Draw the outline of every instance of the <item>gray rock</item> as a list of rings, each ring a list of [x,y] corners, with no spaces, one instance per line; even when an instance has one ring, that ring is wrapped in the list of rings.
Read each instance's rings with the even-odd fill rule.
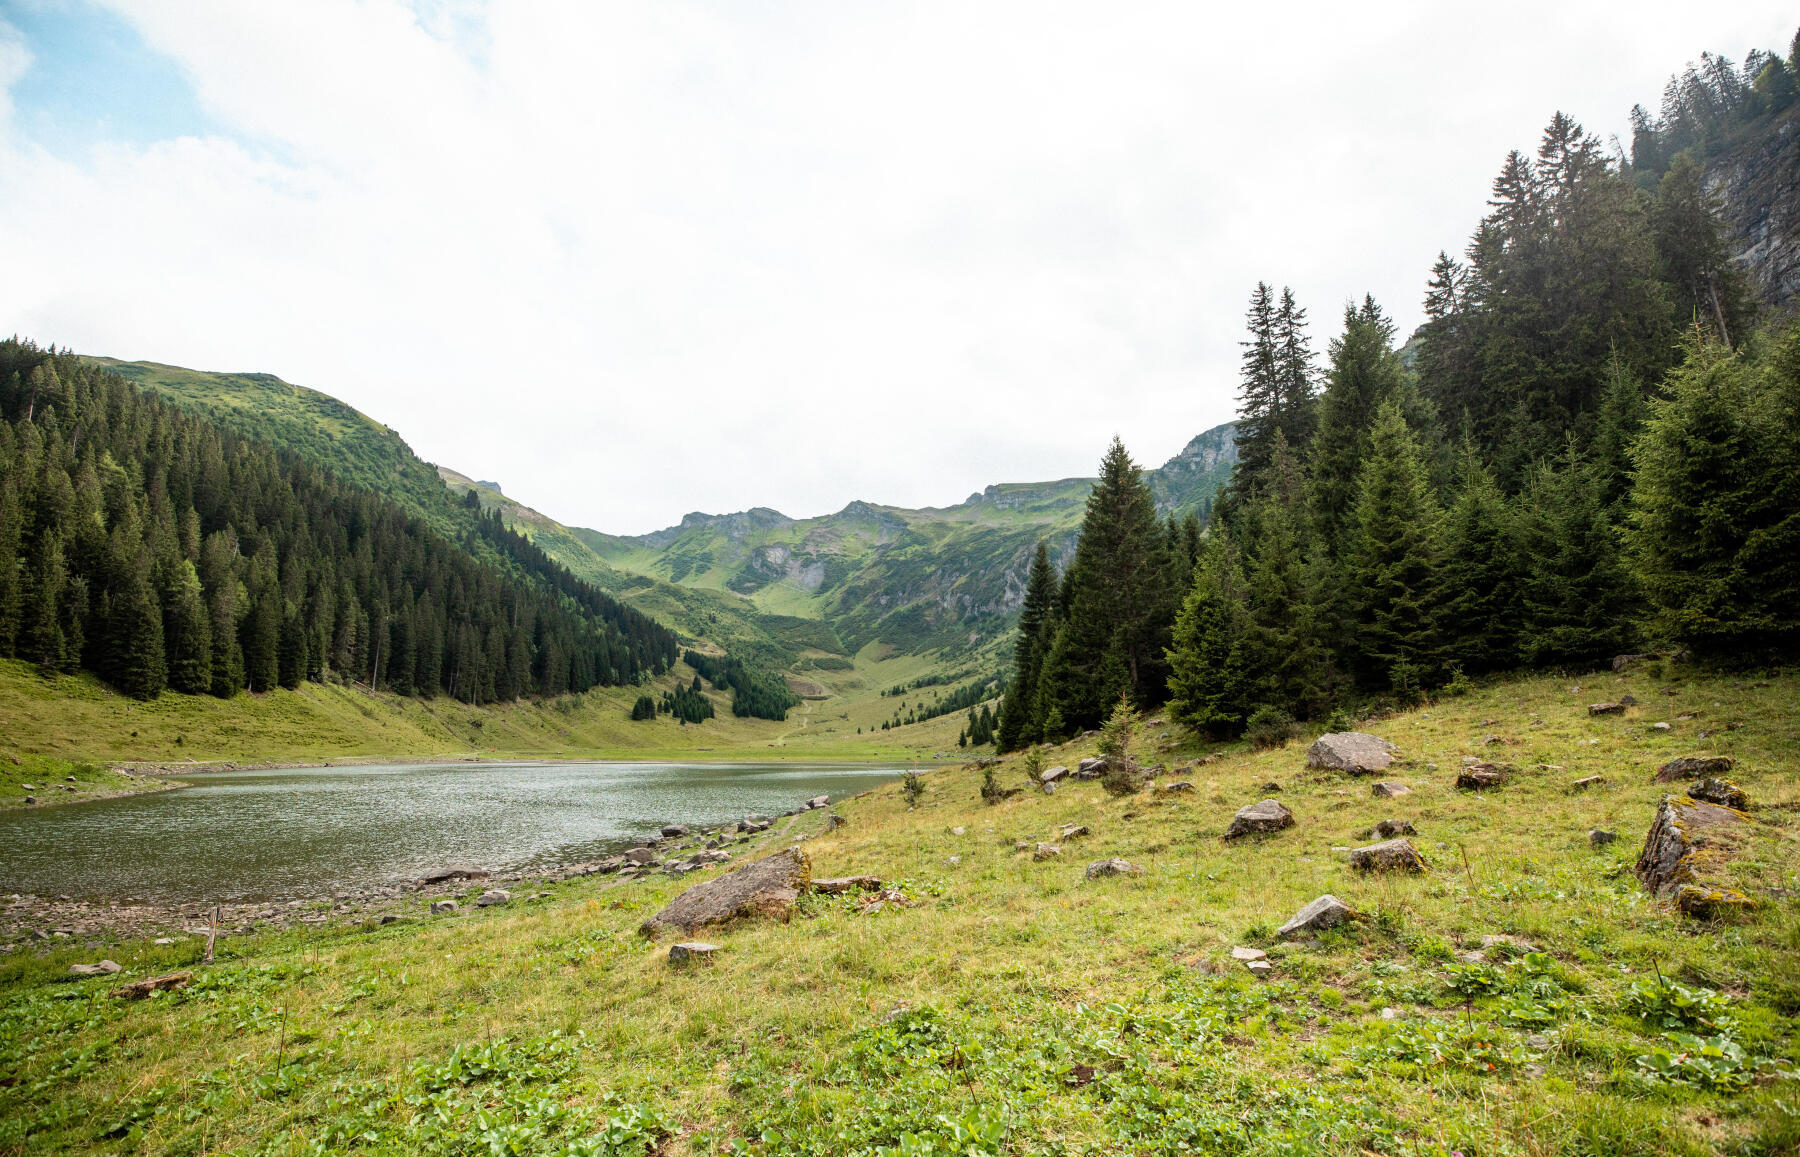
[[[1061,764],[1045,769],[1039,776],[1040,782],[1046,784],[1053,783],[1069,775],[1069,769]]]
[[[1042,790],[1045,795],[1053,795],[1057,792],[1058,785],[1055,781],[1042,784]]]
[[[1664,783],[1720,776],[1730,772],[1736,764],[1730,757],[1712,756],[1685,756],[1670,760],[1659,766],[1652,781]]]
[[[1742,811],[1751,806],[1747,792],[1731,780],[1717,777],[1704,779],[1690,786],[1687,793],[1690,798]]]
[[[502,889],[489,889],[481,894],[476,901],[477,907],[483,907],[504,905],[510,902],[512,896],[509,891]]]
[[[1295,822],[1291,811],[1274,799],[1268,799],[1256,804],[1246,806],[1238,811],[1223,838],[1230,840],[1253,834],[1269,834],[1292,826]]]
[[[829,795],[821,795],[812,798],[807,801],[805,807],[809,810],[821,809],[826,807],[830,804],[830,799]]]
[[[1591,846],[1596,847],[1604,846],[1615,842],[1618,837],[1616,832],[1596,828],[1589,831],[1588,836]]]
[[[1272,965],[1268,960],[1259,959],[1245,962],[1245,968],[1254,975],[1261,977],[1272,973]]]
[[[436,870],[420,878],[418,882],[422,885],[427,885],[448,882],[454,880],[464,880],[475,881],[488,879],[490,873],[484,869],[463,867],[451,867]]]
[[[1060,856],[1062,850],[1059,845],[1038,841],[1033,852],[1033,860],[1042,861]]]
[[[431,913],[441,915],[455,913],[459,908],[457,901],[450,899],[434,901],[430,907]]]
[[[1238,946],[1231,949],[1231,957],[1235,960],[1247,962],[1266,958],[1267,954],[1264,950],[1250,947]]]
[[[641,865],[652,863],[657,859],[655,851],[647,847],[640,846],[629,850],[623,854],[623,858],[627,863]]]
[[[1634,870],[1647,889],[1689,915],[1704,917],[1753,906],[1753,902],[1741,893],[1708,877],[1733,853],[1746,820],[1740,812],[1713,804],[1675,796],[1663,797]]]
[[[69,966],[69,974],[84,976],[103,975],[114,975],[122,970],[119,964],[109,959],[103,959],[95,964],[76,964]]]
[[[1588,712],[1590,716],[1597,716],[1623,714],[1626,708],[1625,704],[1617,702],[1602,702],[1588,705]]]
[[[720,950],[720,946],[705,942],[692,941],[672,944],[668,953],[668,959],[671,964],[682,964],[697,960],[707,960]]]
[[[811,889],[815,892],[827,894],[840,894],[853,891],[879,891],[883,885],[880,878],[870,875],[811,880]]]
[[[1478,761],[1464,767],[1457,777],[1456,787],[1466,790],[1481,790],[1501,786],[1505,780],[1505,771],[1497,765]]]
[[[1281,783],[1270,781],[1264,783],[1259,790],[1266,794],[1270,794],[1279,793],[1282,789]]]
[[[691,932],[698,927],[720,924],[742,917],[766,917],[787,920],[794,903],[810,884],[810,861],[802,849],[790,848],[693,886],[640,926],[640,933],[653,938],[666,931]]]
[[[669,824],[661,827],[660,834],[663,838],[681,838],[690,834],[690,829],[686,826],[678,824]]]
[[[1080,780],[1091,780],[1099,777],[1106,770],[1106,760],[1099,757],[1087,757],[1080,760],[1073,777]]]
[[[1308,748],[1306,761],[1308,767],[1338,770],[1354,775],[1374,774],[1384,770],[1393,762],[1397,748],[1387,741],[1366,733],[1344,732],[1323,735]]]
[[[1373,784],[1372,791],[1373,795],[1378,798],[1397,798],[1411,793],[1411,789],[1404,784],[1392,781],[1380,781]]]
[[[1426,867],[1423,858],[1410,842],[1402,837],[1351,850],[1349,859],[1350,867],[1360,871],[1396,871],[1421,872]]]
[[[1607,782],[1605,777],[1601,775],[1594,775],[1575,780],[1569,785],[1571,791],[1583,791],[1595,787],[1603,786]]]
[[[1183,781],[1173,781],[1162,786],[1159,790],[1172,793],[1191,792],[1194,790],[1194,784],[1190,781],[1181,780]]]
[[[1091,880],[1124,875],[1144,875],[1145,869],[1126,860],[1117,857],[1091,862],[1085,870],[1085,878]]]
[[[835,813],[831,813],[826,817],[825,826],[825,831],[832,831],[844,826],[847,822],[843,816]]]
[[[1331,894],[1325,894],[1306,905],[1292,918],[1278,929],[1277,936],[1282,939],[1288,939],[1306,933],[1334,928],[1349,920],[1357,918],[1355,910]]]
[[[1089,835],[1089,829],[1086,825],[1072,824],[1064,824],[1061,828],[1061,839],[1067,840]]]
[[[1414,826],[1410,821],[1387,819],[1377,823],[1372,830],[1372,834],[1383,839],[1391,839],[1398,836],[1413,835],[1417,834]]]

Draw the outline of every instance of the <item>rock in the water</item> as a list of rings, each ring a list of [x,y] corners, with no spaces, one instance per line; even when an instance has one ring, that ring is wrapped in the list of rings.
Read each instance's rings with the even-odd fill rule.
[[[1394,760],[1395,745],[1370,734],[1355,732],[1327,733],[1312,744],[1307,751],[1307,766],[1345,771],[1353,775],[1375,774],[1386,769]]]
[[[1267,799],[1256,804],[1246,806],[1238,811],[1223,838],[1229,840],[1252,834],[1272,833],[1291,826],[1295,823],[1291,810],[1274,800]]]
[[[445,899],[431,903],[430,910],[432,914],[450,914],[458,911],[458,905],[455,900]]]
[[[1590,716],[1597,716],[1623,714],[1627,705],[1617,702],[1602,702],[1588,705],[1588,712]]]
[[[1383,839],[1391,839],[1398,836],[1413,835],[1417,834],[1414,826],[1410,821],[1387,819],[1377,823],[1372,830],[1373,834]]]
[[[680,964],[695,960],[704,960],[709,958],[720,950],[720,946],[706,942],[690,941],[671,945],[668,954],[668,959],[671,964]]]
[[[1714,777],[1701,780],[1689,788],[1687,794],[1693,799],[1739,810],[1748,809],[1750,801],[1747,794],[1739,785],[1728,779]]]
[[[1144,874],[1145,869],[1121,858],[1111,858],[1094,862],[1089,864],[1085,873],[1086,879],[1091,880],[1115,876]]]
[[[125,985],[115,990],[113,996],[122,999],[143,999],[155,992],[185,987],[192,979],[192,973],[188,971],[180,971],[149,978]]]
[[[474,881],[487,879],[490,873],[484,869],[461,867],[453,867],[436,870],[420,878],[419,884],[426,885],[448,882],[454,880],[465,880]]]
[[[840,894],[855,891],[880,891],[882,884],[880,878],[870,875],[811,880],[811,889],[815,892],[826,894]]]
[[[1677,796],[1663,797],[1635,869],[1645,888],[1664,900],[1672,900],[1681,911],[1694,916],[1705,917],[1753,907],[1755,902],[1740,892],[1717,881],[1717,873],[1735,852],[1747,822],[1741,813],[1719,805]]]
[[[1589,831],[1588,836],[1591,847],[1601,847],[1617,841],[1617,832],[1596,828]]]
[[[1378,798],[1397,798],[1411,793],[1411,789],[1404,784],[1392,781],[1379,781],[1374,784],[1372,788],[1373,795]]]
[[[1502,785],[1505,780],[1505,771],[1496,764],[1477,762],[1465,766],[1457,777],[1456,787],[1466,790],[1481,790]]]
[[[1062,850],[1059,845],[1038,841],[1033,852],[1033,860],[1042,861],[1060,856]]]
[[[1277,936],[1282,939],[1288,939],[1304,933],[1330,929],[1356,917],[1355,910],[1333,895],[1325,894],[1306,905],[1292,918],[1278,929]]]
[[[510,892],[504,889],[491,889],[484,891],[477,899],[475,904],[479,907],[483,907],[504,905],[510,902],[512,896]]]
[[[103,959],[95,964],[75,964],[70,966],[68,972],[73,975],[86,976],[116,974],[122,970],[120,965],[109,959]]]
[[[1052,783],[1069,775],[1069,769],[1061,764],[1044,770],[1039,776],[1040,782],[1047,784]]]
[[[652,938],[666,931],[691,932],[698,927],[725,923],[735,918],[756,916],[788,919],[794,902],[810,885],[810,861],[800,848],[790,848],[691,887],[640,926],[641,933]]]
[[[1425,864],[1421,855],[1407,839],[1397,838],[1352,850],[1349,860],[1350,866],[1360,871],[1398,871],[1419,872],[1424,870]]]
[[[1236,960],[1247,962],[1266,958],[1267,954],[1264,950],[1250,947],[1236,946],[1231,951],[1231,957]]]
[[[1733,770],[1734,760],[1728,757],[1712,756],[1684,756],[1666,762],[1658,767],[1652,782],[1671,782],[1721,776]]]

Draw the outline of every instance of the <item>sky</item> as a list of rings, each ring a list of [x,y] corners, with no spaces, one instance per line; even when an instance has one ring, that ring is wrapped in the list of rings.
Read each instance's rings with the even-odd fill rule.
[[[422,457],[485,480],[563,522],[626,534],[756,505],[810,517],[859,499],[902,506],[950,505],[991,483],[1089,475],[1114,433],[1148,466],[1233,414],[1244,307],[1257,280],[1293,287],[1323,352],[1348,302],[1370,292],[1409,333],[1434,256],[1464,246],[1507,150],[1530,148],[1558,108],[1606,139],[1700,51],[1786,50],[1796,30],[1792,4],[1524,0],[1504,6],[1410,2],[1369,5],[790,0],[762,3],[420,0],[0,0],[0,330],[89,353],[224,371],[265,371],[333,395],[397,429]]]

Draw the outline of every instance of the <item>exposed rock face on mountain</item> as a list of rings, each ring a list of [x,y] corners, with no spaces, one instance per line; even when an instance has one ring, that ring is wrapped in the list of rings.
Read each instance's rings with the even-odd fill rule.
[[[1800,104],[1776,119],[1769,132],[1761,132],[1735,149],[1708,161],[1705,179],[1708,190],[1718,198],[1733,239],[1736,258],[1749,273],[1760,298],[1770,306],[1786,306],[1800,298]]]

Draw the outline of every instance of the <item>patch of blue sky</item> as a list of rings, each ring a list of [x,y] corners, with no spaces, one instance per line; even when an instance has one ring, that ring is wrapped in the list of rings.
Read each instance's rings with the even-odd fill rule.
[[[104,142],[140,146],[180,137],[225,134],[225,128],[201,106],[188,79],[176,62],[150,48],[126,19],[86,0],[0,0],[0,19],[12,26],[30,56],[30,63],[10,89],[16,132],[54,155],[73,158]]]

